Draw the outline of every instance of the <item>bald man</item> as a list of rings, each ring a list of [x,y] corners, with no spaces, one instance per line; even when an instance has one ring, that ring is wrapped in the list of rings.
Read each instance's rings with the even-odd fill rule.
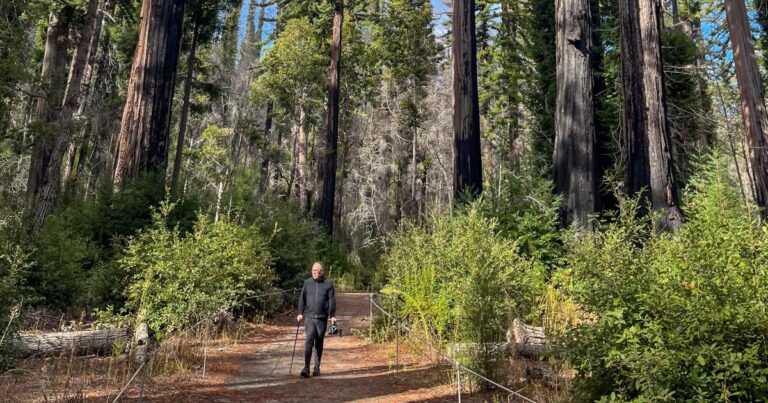
[[[307,279],[304,283],[299,301],[297,321],[301,321],[306,315],[305,328],[306,339],[305,344],[305,364],[300,375],[305,378],[309,376],[309,369],[313,346],[316,352],[313,372],[312,376],[319,376],[323,347],[323,343],[328,320],[335,324],[335,289],[331,280],[325,279],[323,265],[319,262],[314,262],[311,271],[312,277]]]

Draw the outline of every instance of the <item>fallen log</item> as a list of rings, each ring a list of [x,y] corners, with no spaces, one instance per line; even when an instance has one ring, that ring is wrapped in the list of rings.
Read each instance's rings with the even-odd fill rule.
[[[82,355],[111,352],[115,343],[126,343],[129,339],[129,333],[127,328],[117,328],[113,329],[107,329],[67,332],[62,332],[38,334],[23,334],[11,342],[14,350],[22,357],[37,356],[48,356],[58,354],[65,351],[71,351],[75,354]]]
[[[534,359],[542,358],[547,352],[549,347],[544,328],[527,325],[519,318],[513,321],[512,328],[506,333],[506,342],[476,343],[454,343],[449,346],[449,354],[453,356],[463,354],[474,354],[505,355],[510,356],[514,355]]]
[[[539,359],[546,354],[549,347],[545,332],[543,327],[538,327],[526,325],[521,319],[517,318],[513,322],[511,332],[507,332],[507,343],[514,343],[515,349],[515,353],[519,356],[535,359]]]

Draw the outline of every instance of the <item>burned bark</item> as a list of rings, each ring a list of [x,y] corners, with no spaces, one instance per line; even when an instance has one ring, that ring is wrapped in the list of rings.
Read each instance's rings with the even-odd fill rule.
[[[564,196],[560,211],[562,225],[567,227],[574,223],[583,228],[591,228],[590,215],[597,211],[599,199],[598,190],[598,172],[594,116],[593,85],[593,77],[591,56],[592,50],[592,21],[590,0],[558,0],[556,4],[557,54],[557,93],[555,122],[556,132],[553,161],[554,175],[556,191]]]
[[[197,21],[193,30],[193,35],[187,61],[187,76],[185,80],[182,109],[179,126],[179,132],[178,136],[171,181],[171,190],[176,191],[185,141],[185,137],[190,106],[190,101],[192,85],[194,78],[194,71],[196,60],[196,51],[200,28]]]
[[[453,121],[454,143],[454,200],[466,195],[473,198],[479,195],[483,188],[480,135],[480,127],[477,70],[477,59],[475,25],[475,0],[453,0]]]
[[[674,231],[682,225],[682,214],[678,201],[678,190],[673,177],[671,146],[664,93],[664,81],[660,46],[661,14],[658,0],[620,0],[619,5],[623,102],[622,115],[623,150],[626,163],[625,185],[629,195],[641,195],[640,215],[648,213],[648,201],[653,210],[660,212],[660,217],[655,223],[657,230],[667,229]]]
[[[341,55],[343,11],[343,0],[335,0],[332,36],[331,57],[329,71],[329,89],[327,113],[327,127],[325,139],[320,148],[321,152],[317,172],[317,200],[314,214],[316,218],[320,220],[329,234],[333,234],[333,226],[335,202],[337,156],[339,109],[340,90],[339,85]]]

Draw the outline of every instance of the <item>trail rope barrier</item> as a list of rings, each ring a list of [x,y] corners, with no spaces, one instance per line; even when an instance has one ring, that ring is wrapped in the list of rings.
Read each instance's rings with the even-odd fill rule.
[[[457,397],[459,403],[461,402],[461,393],[462,389],[460,372],[462,370],[474,376],[487,382],[504,391],[509,393],[509,396],[515,396],[526,402],[532,403],[536,403],[535,401],[492,380],[462,365],[458,360],[454,360],[444,355],[438,353],[438,356],[445,361],[451,362],[456,369]],[[372,293],[369,297],[370,298],[371,306],[375,306],[381,312],[396,322],[399,328],[406,330],[407,332],[411,332],[411,329],[403,324],[401,320],[385,310],[374,301],[374,296],[379,294]],[[427,346],[432,349],[431,345]]]
[[[138,374],[145,366],[149,362],[154,358],[154,355],[161,349],[159,348],[147,354],[148,355],[128,381],[119,392],[112,403],[117,403],[123,394],[130,386]],[[294,293],[301,290],[301,288],[295,288],[293,289],[283,290],[262,294],[245,297],[232,304],[226,308],[218,310],[218,312],[226,311],[248,300],[258,298],[275,295],[282,294]],[[207,337],[206,335],[204,350],[203,365],[201,369],[204,377],[206,373],[207,351]],[[209,318],[202,319],[187,329],[186,331],[192,331],[205,322],[212,320]],[[143,399],[143,387],[144,379],[142,379],[142,390],[140,400]],[[146,370],[144,375],[146,377]]]

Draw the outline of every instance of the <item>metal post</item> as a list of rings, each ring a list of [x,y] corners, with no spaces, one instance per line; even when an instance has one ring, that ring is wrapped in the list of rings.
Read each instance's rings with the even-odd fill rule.
[[[457,388],[457,392],[458,402],[461,403],[461,377],[460,379],[461,366],[459,362],[457,360],[456,365],[456,370]]]
[[[372,337],[373,327],[373,303],[374,293],[370,293],[369,296],[369,322],[368,327],[369,333],[369,337]]]
[[[202,376],[205,380],[206,377],[206,373],[207,355],[207,347],[208,335],[208,331],[207,328],[205,333],[204,340],[204,359],[202,369]]]
[[[396,336],[396,365],[398,372],[399,370],[399,341],[400,323],[398,319],[396,322],[396,330],[395,328]]]

